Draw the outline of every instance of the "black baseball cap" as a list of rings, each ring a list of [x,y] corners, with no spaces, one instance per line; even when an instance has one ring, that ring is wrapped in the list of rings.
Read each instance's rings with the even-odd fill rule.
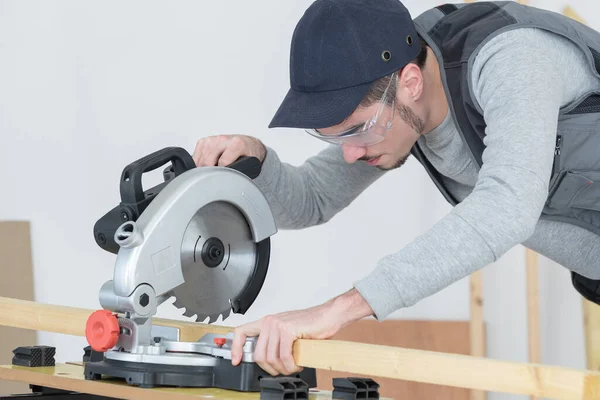
[[[293,32],[290,55],[290,89],[268,127],[311,128],[317,129],[336,125],[349,116],[357,107],[374,81],[402,68],[417,56],[420,50],[420,40],[410,13],[400,0],[316,0],[305,12]]]

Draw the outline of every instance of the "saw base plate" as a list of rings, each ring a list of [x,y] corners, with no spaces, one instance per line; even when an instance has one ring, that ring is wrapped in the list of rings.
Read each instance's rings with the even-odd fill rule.
[[[161,386],[178,387],[193,387],[197,388],[208,387],[247,392],[260,392],[260,379],[272,377],[255,363],[249,362],[244,362],[234,367],[229,359],[217,358],[214,366],[186,366],[129,362],[106,359],[102,361],[85,363],[84,375],[86,380],[95,380],[120,378],[130,385],[146,388]],[[311,388],[317,387],[315,368],[305,368],[304,370],[292,376],[303,380]]]

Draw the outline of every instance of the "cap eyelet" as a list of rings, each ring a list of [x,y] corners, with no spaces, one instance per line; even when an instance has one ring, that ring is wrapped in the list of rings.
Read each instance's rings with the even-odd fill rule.
[[[381,56],[384,62],[386,62],[390,61],[391,57],[391,52],[387,50],[386,50],[382,52]]]
[[[406,39],[407,44],[410,46],[413,44],[413,40],[411,35],[408,35]]]

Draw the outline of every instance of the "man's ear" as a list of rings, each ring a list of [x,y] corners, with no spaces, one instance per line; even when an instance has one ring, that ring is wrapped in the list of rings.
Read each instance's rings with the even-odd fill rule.
[[[413,101],[417,101],[420,97],[423,91],[423,77],[422,72],[418,65],[412,63],[408,63],[403,69],[399,77],[399,85],[402,93],[409,99]]]

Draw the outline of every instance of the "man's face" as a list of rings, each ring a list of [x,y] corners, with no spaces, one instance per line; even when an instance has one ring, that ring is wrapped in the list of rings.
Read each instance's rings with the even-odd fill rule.
[[[391,128],[385,133],[383,141],[373,145],[367,146],[355,144],[343,144],[342,147],[345,160],[349,163],[353,163],[357,161],[365,162],[383,170],[390,170],[402,166],[408,157],[411,149],[422,131],[424,124],[422,120],[411,107],[401,103],[398,97],[394,105],[393,119],[390,106],[382,113],[382,117],[389,116],[392,120]],[[361,124],[370,119],[377,113],[379,103],[364,108],[360,107],[345,121],[341,125],[319,130],[323,135],[340,133]]]

